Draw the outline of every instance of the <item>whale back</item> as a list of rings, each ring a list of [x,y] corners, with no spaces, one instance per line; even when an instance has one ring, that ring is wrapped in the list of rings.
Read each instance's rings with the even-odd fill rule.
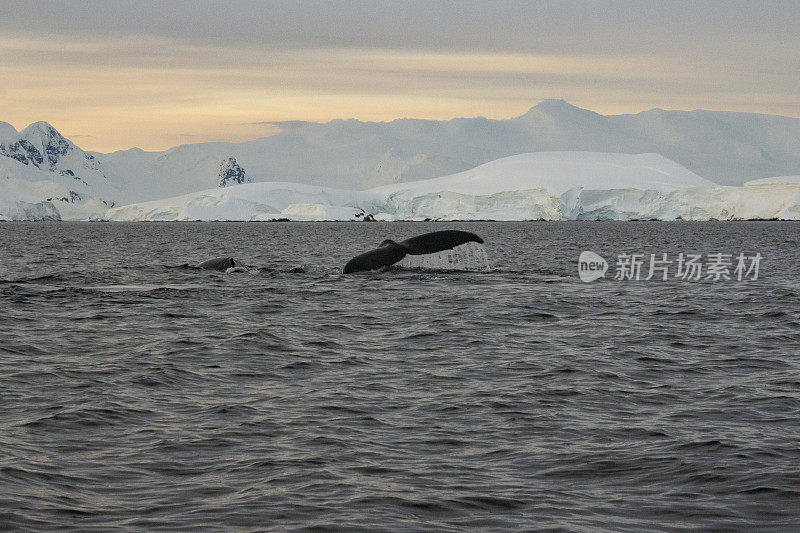
[[[399,242],[398,245],[406,249],[407,253],[414,255],[430,254],[454,248],[458,246],[469,242],[484,243],[483,239],[474,233],[456,230],[444,230],[425,234]]]
[[[229,268],[233,268],[237,266],[237,264],[233,258],[229,257],[221,257],[207,260],[199,264],[197,268],[208,270],[213,270],[224,271]]]

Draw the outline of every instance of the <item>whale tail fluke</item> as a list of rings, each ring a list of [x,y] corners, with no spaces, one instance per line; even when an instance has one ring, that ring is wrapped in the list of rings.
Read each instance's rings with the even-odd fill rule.
[[[444,230],[425,234],[402,241],[398,243],[391,240],[385,240],[375,249],[357,256],[350,260],[343,268],[343,273],[347,274],[361,271],[376,270],[400,262],[407,254],[416,255],[434,254],[469,242],[484,243],[483,239],[473,233],[455,230]]]
[[[398,244],[406,249],[408,254],[417,255],[430,254],[454,248],[458,246],[469,242],[484,243],[483,239],[474,233],[456,230],[445,230],[425,234],[402,241]]]
[[[373,270],[377,270],[385,266],[388,266],[400,261],[407,255],[407,251],[396,243],[385,243],[378,248],[357,256],[352,259],[344,266],[343,271],[345,274],[362,271]]]

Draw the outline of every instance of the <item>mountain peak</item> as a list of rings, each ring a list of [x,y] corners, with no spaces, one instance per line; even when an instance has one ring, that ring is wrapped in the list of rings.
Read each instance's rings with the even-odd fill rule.
[[[17,131],[11,124],[4,122],[0,121],[0,142],[12,140],[15,140],[19,135]]]
[[[17,153],[13,157],[24,164],[29,164],[24,161],[31,162],[38,167],[47,160],[50,170],[54,170],[61,157],[65,155],[76,147],[52,126],[46,122],[40,121],[32,124],[22,130],[19,135],[17,144],[13,150]]]
[[[576,109],[584,111],[584,110],[580,108],[569,103],[563,99],[545,99],[531,109],[537,109],[541,111],[568,110],[576,110]]]
[[[536,116],[543,114],[554,116],[585,115],[598,115],[595,112],[575,106],[562,99],[546,99],[530,109],[529,111],[520,117],[521,118]]]
[[[540,108],[558,107],[567,108],[574,108],[577,107],[567,102],[566,100],[558,98],[548,98],[550,99],[545,99],[535,106],[533,107]]]
[[[38,121],[31,124],[25,128],[19,134],[24,137],[28,137],[36,135],[53,138],[64,138],[53,126],[46,122],[42,121]]]

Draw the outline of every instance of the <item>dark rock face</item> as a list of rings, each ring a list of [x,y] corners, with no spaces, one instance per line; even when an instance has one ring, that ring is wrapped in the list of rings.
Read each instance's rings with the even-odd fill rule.
[[[19,145],[25,152],[32,163],[37,166],[41,165],[45,161],[40,151],[28,141],[22,138],[18,143]]]
[[[22,139],[8,145],[0,145],[0,154],[10,157],[26,165],[31,164],[38,167],[44,162],[44,158],[39,150],[28,141],[24,139]]]
[[[98,162],[94,156],[90,154],[84,154],[84,167],[91,170],[99,170],[100,168]],[[104,178],[108,179],[107,176],[103,175]]]
[[[228,159],[224,160],[220,163],[220,168],[218,176],[220,179],[218,187],[225,187],[237,184],[250,183],[251,179],[247,177],[244,169],[239,165],[234,157],[229,157]]]
[[[43,125],[39,131],[41,133],[43,154],[28,138],[22,138],[12,143],[5,145],[0,145],[0,154],[14,159],[26,165],[30,164],[39,167],[45,163],[45,157],[51,170],[54,170],[59,160],[59,157],[67,154],[71,148],[70,143],[56,130],[51,126],[47,125]]]
[[[51,168],[55,167],[59,160],[59,156],[66,155],[70,148],[70,143],[53,128],[49,126],[47,136],[44,143],[44,149],[48,159]]]
[[[47,198],[47,201],[59,201],[67,203],[77,203],[82,201],[82,197],[78,193],[74,191],[69,191],[70,197],[53,197]]]
[[[27,156],[19,151],[20,146],[18,142],[16,142],[8,146],[0,145],[0,154],[14,159],[28,166],[29,162]]]

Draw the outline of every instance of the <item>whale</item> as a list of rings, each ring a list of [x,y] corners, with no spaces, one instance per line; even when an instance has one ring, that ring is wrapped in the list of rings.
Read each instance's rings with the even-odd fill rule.
[[[356,256],[346,263],[343,269],[344,275],[357,272],[375,270],[392,265],[400,261],[407,255],[419,255],[430,254],[450,249],[469,242],[484,243],[483,239],[474,233],[456,230],[443,230],[424,234],[402,241],[385,240],[376,248]]]
[[[237,265],[236,261],[230,257],[220,257],[207,260],[197,265],[197,268],[207,270],[225,271],[231,268],[235,268]]]

